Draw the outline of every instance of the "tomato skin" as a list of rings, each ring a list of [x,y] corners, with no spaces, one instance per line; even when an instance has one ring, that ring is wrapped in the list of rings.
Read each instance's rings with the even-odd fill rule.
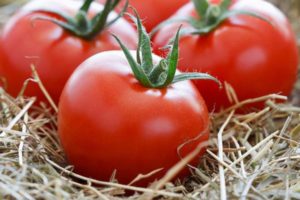
[[[180,160],[176,150],[181,144],[202,134],[198,139],[188,144],[180,151],[182,156],[193,150],[199,143],[208,139],[209,130],[209,118],[206,106],[201,96],[191,82],[187,81],[174,84],[165,89],[149,89],[141,86],[133,75],[125,57],[121,51],[108,51],[96,55],[84,62],[73,74],[66,85],[62,94],[59,106],[58,120],[59,136],[68,160],[70,164],[75,166],[75,171],[86,176],[108,181],[113,171],[117,169],[117,179],[122,183],[127,184],[131,181],[140,173],[146,174],[159,168],[165,168],[161,172],[148,179],[141,181],[138,185],[145,185],[156,178],[160,178],[168,169]],[[161,59],[155,57],[156,62]]]
[[[129,4],[136,9],[140,16],[143,21],[143,23],[147,30],[150,31],[156,26],[160,23],[165,20],[169,17],[180,8],[180,7],[189,2],[189,0],[129,0]],[[116,10],[121,11],[126,0],[122,0],[122,2],[118,8]],[[107,1],[105,0],[99,0],[99,2],[104,3]],[[133,14],[131,10],[129,9],[128,11]],[[131,21],[133,20],[127,19]]]
[[[87,58],[98,52],[120,49],[119,45],[115,41],[111,35],[112,32],[123,40],[129,48],[135,49],[137,45],[137,36],[136,32],[127,21],[121,19],[105,30],[98,36],[91,41],[84,40],[74,36],[51,22],[43,20],[35,20],[33,19],[40,16],[53,17],[48,13],[37,12],[38,9],[51,9],[65,12],[73,16],[78,10],[82,3],[70,0],[58,1],[60,0],[36,0],[29,3],[7,22],[0,40],[0,76],[7,78],[8,92],[15,96],[19,93],[25,80],[31,77],[32,74],[30,65],[34,64],[43,83],[53,99],[57,103],[64,85],[75,68]],[[44,96],[36,84],[31,83],[26,90],[25,96],[37,96],[39,100],[45,100]],[[94,15],[102,9],[102,5],[94,3],[90,11],[91,15]],[[113,12],[110,17],[117,16]]]
[[[241,0],[235,2],[230,9],[249,10],[265,17],[273,24],[271,25],[262,20],[253,17],[242,15],[232,16],[214,31],[207,35],[203,36],[196,35],[192,36],[185,36],[180,39],[180,48],[181,46],[179,68],[183,71],[195,71],[206,72],[214,76],[223,82],[228,82],[235,90],[238,96],[239,100],[243,100],[257,97],[273,93],[279,93],[283,95],[289,95],[297,78],[298,54],[296,40],[289,23],[285,16],[276,8],[269,3],[261,0]],[[208,106],[209,110],[218,110],[222,107],[228,107],[230,104],[226,96],[225,89],[219,90],[217,86],[209,82],[199,81],[194,82],[203,96]],[[173,24],[164,27],[158,32],[154,40],[155,50],[158,55],[162,53],[157,47],[166,45],[170,36],[177,30],[179,24]],[[174,16],[194,16],[195,12],[191,3],[178,11]],[[261,107],[263,104],[257,104],[253,107]],[[189,27],[186,23],[184,26]]]

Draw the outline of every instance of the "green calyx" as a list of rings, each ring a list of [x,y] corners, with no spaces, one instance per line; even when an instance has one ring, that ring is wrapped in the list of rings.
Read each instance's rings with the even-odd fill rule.
[[[107,21],[110,13],[119,4],[121,0],[107,0],[102,11],[97,14],[91,19],[88,18],[88,12],[90,7],[94,0],[85,0],[84,4],[81,7],[75,16],[70,16],[64,13],[50,10],[38,10],[40,11],[50,13],[59,16],[62,20],[50,17],[37,17],[37,19],[43,20],[47,20],[58,25],[72,34],[83,39],[90,40],[97,36],[99,34],[106,28],[122,17],[128,6],[128,0],[126,0],[126,3],[122,11],[115,18],[110,21]]]
[[[211,32],[215,29],[223,22],[228,18],[235,15],[246,15],[255,17],[260,19],[269,23],[269,21],[263,17],[255,13],[250,11],[240,10],[229,10],[229,8],[232,2],[232,0],[223,0],[217,5],[209,3],[208,0],[192,0],[193,3],[195,7],[196,11],[199,16],[199,19],[196,19],[192,18],[187,21],[193,26],[194,30],[190,31],[189,30],[189,34],[206,34]]]
[[[200,73],[188,73],[176,74],[177,64],[178,64],[179,46],[179,39],[180,27],[177,32],[170,49],[169,53],[166,58],[162,59],[159,63],[155,64],[154,65],[153,61],[150,37],[143,26],[139,17],[136,12],[137,17],[135,21],[137,26],[138,31],[139,39],[138,47],[136,53],[136,60],[133,56],[129,50],[120,40],[117,36],[114,36],[117,41],[122,49],[134,74],[136,78],[140,83],[142,85],[147,88],[155,88],[159,89],[168,87],[171,84],[182,81],[196,79],[204,79],[216,81],[221,87],[221,83],[217,79],[213,77],[208,74]]]

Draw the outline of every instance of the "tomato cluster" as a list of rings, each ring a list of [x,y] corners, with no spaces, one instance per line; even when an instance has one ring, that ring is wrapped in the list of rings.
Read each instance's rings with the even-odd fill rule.
[[[75,171],[87,176],[108,181],[115,170],[117,179],[122,183],[128,184],[139,174],[147,174],[156,170],[161,170],[136,184],[145,185],[162,177],[169,169],[202,143],[209,139],[209,110],[217,111],[232,104],[227,100],[225,88],[219,89],[217,81],[227,82],[235,89],[237,97],[241,100],[274,93],[289,94],[296,79],[298,60],[298,54],[295,37],[285,16],[274,6],[262,0],[211,0],[194,0],[190,3],[184,1],[130,0],[130,4],[138,10],[146,24],[145,28],[136,12],[135,27],[122,17],[128,1],[116,0],[100,1],[103,5],[87,0],[83,3],[71,0],[33,0],[23,7],[7,23],[0,38],[0,75],[4,78],[7,91],[16,97],[31,73],[31,66],[35,67],[46,89],[55,102],[59,103],[58,122],[58,133],[68,161],[74,167]],[[44,101],[45,97],[36,84],[30,82],[25,91],[25,96],[36,96],[39,101]],[[203,149],[190,164],[197,165],[197,159],[204,153]],[[152,31],[152,39],[145,30]],[[188,174],[186,168],[180,176]],[[151,43],[154,50],[156,54],[152,53]],[[176,70],[177,66],[182,72]],[[252,105],[258,107],[262,105]]]

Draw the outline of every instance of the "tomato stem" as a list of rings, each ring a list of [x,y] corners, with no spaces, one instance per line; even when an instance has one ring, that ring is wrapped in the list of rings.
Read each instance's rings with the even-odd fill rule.
[[[258,18],[269,23],[270,23],[267,19],[262,16],[261,16],[256,13],[250,11],[240,10],[229,10],[231,3],[232,5],[232,0],[222,0],[218,5],[210,3],[209,2],[208,0],[192,0],[199,18],[195,19],[194,18],[189,20],[189,24],[195,29],[189,31],[189,34],[207,34],[211,32],[221,25],[225,20],[234,15],[246,15]],[[188,31],[185,32],[188,33]]]
[[[86,13],[87,13],[91,5],[94,0],[86,0],[80,9],[82,11]]]
[[[167,88],[170,84],[182,81],[194,79],[203,79],[212,80],[216,82],[220,85],[222,84],[215,78],[207,74],[197,73],[185,73],[176,75],[176,71],[178,62],[179,52],[179,39],[181,27],[180,26],[178,30],[172,43],[170,51],[166,58],[161,59],[159,63],[155,65],[153,63],[152,51],[151,47],[151,43],[149,35],[146,31],[138,15],[134,9],[136,17],[130,16],[135,22],[138,30],[139,40],[138,48],[136,54],[136,59],[134,59],[128,48],[122,43],[118,37],[113,35],[119,44],[124,53],[133,72],[136,78],[144,87],[151,88]]]
[[[39,17],[35,19],[37,19],[50,21],[61,27],[72,34],[83,39],[91,40],[101,33],[104,29],[116,22],[120,18],[121,18],[126,11],[128,7],[128,0],[127,0],[122,10],[115,18],[108,22],[108,16],[115,8],[120,2],[120,0],[107,0],[102,11],[97,14],[91,19],[88,18],[88,12],[94,0],[85,0],[83,4],[77,13],[74,17],[68,15],[64,13],[50,10],[40,10],[46,12],[57,15],[64,20],[59,20],[55,18],[49,17]]]
[[[242,10],[229,10],[231,3],[232,5],[232,0],[223,0],[217,5],[209,2],[209,0],[190,0],[193,2],[196,12],[200,16],[195,18],[191,17],[187,18],[188,17],[182,18],[171,18],[163,22],[153,29],[151,35],[153,35],[161,28],[171,23],[178,22],[187,23],[191,25],[191,28],[186,28],[182,30],[181,35],[200,34],[202,35],[207,34],[213,31],[217,28],[227,19],[232,16],[237,15],[246,15],[254,17],[262,20],[272,25],[270,21],[264,17],[256,13],[250,11]]]

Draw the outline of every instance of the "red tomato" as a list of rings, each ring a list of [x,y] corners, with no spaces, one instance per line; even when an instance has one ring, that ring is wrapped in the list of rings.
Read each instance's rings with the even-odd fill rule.
[[[190,0],[129,0],[129,4],[136,9],[144,23],[145,26],[148,31],[150,31],[157,25],[168,18],[169,17],[177,10],[186,3],[190,2],[188,1]],[[104,3],[108,0],[99,0],[99,2]],[[122,10],[122,6],[119,6],[118,11]],[[125,2],[125,0],[122,0],[122,2]],[[120,5],[124,5],[124,3],[123,4],[121,3]]]
[[[223,82],[227,82],[232,85],[236,92],[239,100],[243,100],[273,93],[279,93],[285,95],[289,95],[296,80],[298,60],[298,52],[295,37],[292,31],[289,23],[285,16],[275,7],[266,1],[258,0],[241,0],[234,3],[230,9],[251,11],[269,20],[272,25],[260,19],[254,17],[242,15],[235,15],[224,21],[218,28],[206,35],[191,35],[183,36],[180,40],[180,55],[179,68],[183,71],[193,71],[206,72],[214,76]],[[216,85],[203,81],[194,81],[207,103],[209,110],[218,109],[221,107],[226,107],[230,105],[224,90],[218,90]],[[158,47],[166,45],[169,41],[170,36],[176,32],[179,25],[178,22],[164,27],[157,33],[153,44]],[[191,2],[178,11],[173,17],[186,17],[197,15]],[[186,28],[191,26],[185,23]],[[161,52],[157,48],[156,52]]]
[[[128,184],[140,173],[146,174],[159,168],[164,168],[161,172],[148,179],[139,184],[145,185],[156,178],[160,178],[168,169],[180,160],[177,149],[180,145],[195,138],[180,151],[182,157],[195,148],[199,143],[208,140],[209,118],[206,106],[201,96],[190,81],[176,83],[164,89],[151,89],[143,87],[134,76],[122,51],[108,51],[96,55],[84,62],[73,74],[64,88],[59,106],[58,123],[60,139],[66,154],[69,163],[75,166],[75,171],[87,176],[108,181],[114,170],[117,169],[117,179],[122,183]],[[154,62],[158,63],[161,58],[154,56]]]
[[[67,0],[62,1],[56,0],[36,0],[29,3],[7,22],[0,40],[0,75],[6,78],[8,86],[8,92],[15,96],[19,93],[24,81],[31,77],[31,70],[30,65],[34,64],[43,83],[53,99],[57,102],[65,83],[75,68],[87,58],[98,52],[109,50],[120,49],[116,41],[112,38],[111,33],[118,35],[127,44],[129,48],[136,49],[137,40],[137,36],[136,32],[126,20],[120,19],[115,23],[106,29],[98,36],[91,40],[85,40],[75,36],[49,21],[41,20],[34,20],[34,18],[42,16],[45,17],[55,17],[53,14],[37,11],[42,9],[53,10],[67,13],[73,16],[78,10],[82,2]],[[26,95],[31,96],[37,96],[39,100],[44,100],[44,96],[36,84],[30,84],[26,91]],[[94,3],[90,10],[91,16],[96,14],[102,9],[102,5]],[[111,13],[110,19],[116,16],[116,13]]]

